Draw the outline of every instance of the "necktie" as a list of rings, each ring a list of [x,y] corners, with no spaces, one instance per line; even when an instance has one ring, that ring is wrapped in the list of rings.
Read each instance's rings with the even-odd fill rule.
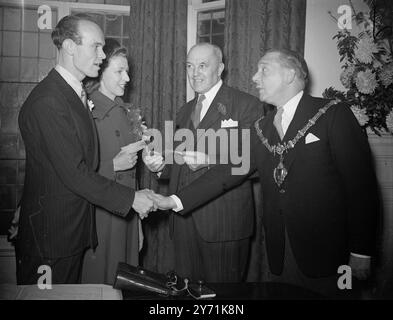
[[[83,103],[86,108],[87,104],[87,95],[85,90],[82,86],[81,94],[81,98],[80,96],[82,103],[83,101]]]
[[[282,115],[284,110],[281,106],[281,108],[278,108],[276,115],[275,115],[273,123],[276,128],[281,140],[283,139],[284,135],[283,129],[282,126]]]
[[[202,106],[203,106],[202,103],[205,99],[206,98],[203,94],[198,97],[198,100],[194,110],[193,119],[193,123],[195,128],[197,128],[200,122],[200,117]]]

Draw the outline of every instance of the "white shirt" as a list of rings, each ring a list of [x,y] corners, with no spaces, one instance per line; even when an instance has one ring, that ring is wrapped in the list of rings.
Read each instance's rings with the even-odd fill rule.
[[[205,93],[204,94],[205,98],[202,102],[202,107],[200,115],[200,121],[201,121],[208,111],[210,106],[214,99],[217,93],[221,87],[223,82],[222,82],[221,78],[210,90]]]
[[[81,97],[81,93],[83,88],[82,86],[82,82],[81,82],[73,75],[66,69],[58,64],[55,67],[55,69],[61,76],[71,87],[76,93],[79,97],[80,99]]]
[[[304,92],[300,91],[298,94],[293,97],[282,107],[284,110],[282,115],[282,119],[281,123],[284,135],[285,135],[286,132],[291,122],[292,121],[298,105],[302,97]]]

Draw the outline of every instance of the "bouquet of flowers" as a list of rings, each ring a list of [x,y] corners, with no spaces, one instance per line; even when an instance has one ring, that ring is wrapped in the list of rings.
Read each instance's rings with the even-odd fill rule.
[[[354,114],[363,128],[369,128],[379,135],[384,131],[389,132],[393,134],[393,69],[392,46],[392,33],[386,32],[387,28],[384,24],[385,20],[381,19],[374,8],[369,15],[362,12],[356,13],[353,8],[355,22],[359,31],[358,35],[353,35],[349,30],[345,29],[339,31],[332,39],[337,39],[337,45],[343,70],[340,76],[340,81],[347,90],[344,92],[336,90],[332,87],[325,90],[323,96],[329,99],[337,99],[349,103]]]
[[[126,112],[126,115],[132,129],[131,133],[135,138],[136,140],[140,140],[144,138],[144,133],[146,132],[147,128],[144,121],[143,121],[140,108],[133,105],[129,103],[124,103],[123,107]]]

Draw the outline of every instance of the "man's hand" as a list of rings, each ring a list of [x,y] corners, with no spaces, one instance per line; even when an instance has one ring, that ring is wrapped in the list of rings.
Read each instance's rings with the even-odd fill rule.
[[[349,262],[349,266],[350,266],[352,271],[352,275],[359,280],[365,280],[370,276],[371,272],[371,258],[369,257],[361,257],[355,256],[351,254],[350,257]]]
[[[202,152],[194,151],[186,151],[181,153],[182,156],[184,160],[192,171],[196,171],[202,168],[209,166],[209,156]]]
[[[143,161],[147,167],[151,172],[158,172],[162,171],[165,165],[164,160],[161,154],[157,152],[153,151],[149,151],[148,148],[145,148],[142,153],[142,157]]]
[[[151,196],[151,198],[155,203],[159,210],[167,210],[176,208],[177,205],[176,204],[174,200],[170,197],[166,197],[159,194],[155,194]]]
[[[141,219],[142,219],[148,216],[148,214],[152,211],[156,211],[157,207],[152,199],[154,192],[148,189],[143,189],[145,190],[136,191],[135,194],[134,201],[132,207],[139,215]]]

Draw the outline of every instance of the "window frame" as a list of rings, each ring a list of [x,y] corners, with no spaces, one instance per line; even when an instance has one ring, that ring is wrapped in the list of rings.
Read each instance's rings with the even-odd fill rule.
[[[52,8],[56,8],[58,11],[58,21],[65,16],[69,15],[71,13],[72,9],[76,9],[84,11],[93,13],[97,12],[100,13],[104,11],[109,14],[114,13],[125,13],[130,14],[130,6],[120,5],[105,4],[93,3],[69,2],[57,1],[35,0],[0,0],[0,4],[16,6],[34,6],[47,5]]]

